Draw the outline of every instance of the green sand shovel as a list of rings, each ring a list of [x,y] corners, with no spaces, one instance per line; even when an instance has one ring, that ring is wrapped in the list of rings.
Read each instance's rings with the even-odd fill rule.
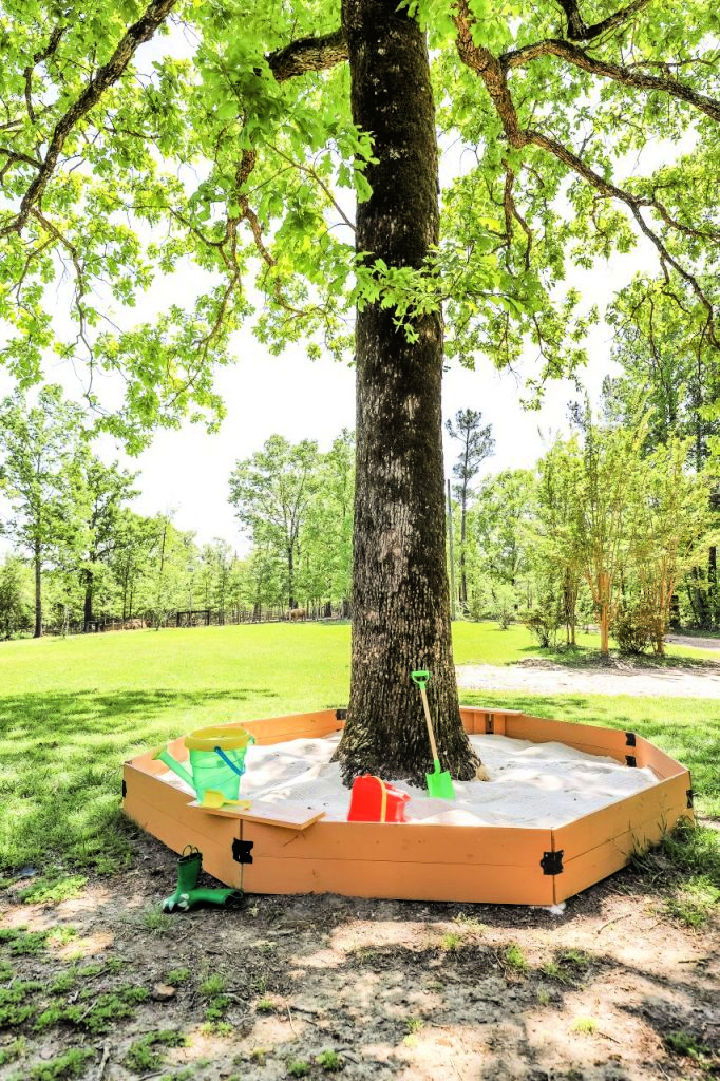
[[[426,688],[431,676],[430,670],[416,670],[411,672],[411,678],[418,687],[420,691],[432,752],[434,769],[433,773],[425,774],[429,793],[432,797],[452,800],[456,798],[451,775],[448,771],[441,772],[439,758],[429,706],[426,692]]]

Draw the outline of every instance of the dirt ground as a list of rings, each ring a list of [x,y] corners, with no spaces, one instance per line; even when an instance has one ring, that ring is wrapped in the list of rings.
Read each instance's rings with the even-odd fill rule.
[[[17,903],[16,886],[2,893],[0,960],[16,981],[29,981],[35,1012],[23,1023],[0,1032],[0,1060],[21,1034],[25,1042],[14,1061],[0,1067],[0,1077],[50,1081],[75,1076],[92,1081],[164,1078],[176,1081],[275,1081],[289,1077],[338,1077],[352,1081],[633,1081],[720,1076],[720,975],[717,925],[697,932],[680,926],[665,913],[663,898],[648,879],[627,870],[570,902],[562,915],[532,909],[348,899],[335,896],[251,897],[235,911],[208,909],[177,916],[160,916],[160,899],[174,887],[174,857],[159,842],[138,836],[134,869],[90,882],[76,898],[44,906]],[[42,949],[31,953],[14,934],[22,926],[34,932],[52,930]],[[56,1072],[56,1064],[73,1049],[88,1055],[75,1072]],[[47,1003],[66,1009],[65,1019],[48,1025]],[[152,1043],[156,1032],[166,1032],[165,1043]],[[188,1042],[175,1047],[179,1032]]]
[[[652,667],[647,664],[616,661],[610,666],[575,667],[542,660],[533,659],[505,666],[479,664],[457,666],[458,685],[461,689],[494,691],[513,690],[537,694],[554,694],[571,693],[643,696],[720,698],[720,665],[709,661],[696,666],[681,666]]]

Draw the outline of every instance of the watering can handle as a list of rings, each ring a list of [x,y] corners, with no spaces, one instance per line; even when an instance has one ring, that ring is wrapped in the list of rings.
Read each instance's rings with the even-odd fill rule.
[[[214,747],[215,752],[233,772],[240,776],[244,774],[244,769],[240,769],[236,766],[219,746]]]

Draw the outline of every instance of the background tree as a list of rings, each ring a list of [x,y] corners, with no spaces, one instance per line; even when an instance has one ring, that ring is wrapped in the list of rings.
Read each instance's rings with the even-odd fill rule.
[[[688,453],[692,441],[675,438],[656,448],[641,464],[639,497],[628,524],[628,575],[630,579],[630,593],[635,610],[633,622],[640,625],[644,640],[649,641],[656,655],[664,655],[664,639],[670,618],[671,600],[684,576],[705,563],[707,547],[717,529],[709,499],[712,476],[706,471],[698,473],[687,470]]]
[[[307,440],[293,445],[279,435],[273,435],[265,442],[263,450],[236,464],[230,476],[230,501],[240,522],[258,546],[270,548],[284,562],[287,604],[292,609],[297,605],[297,581],[301,533],[306,522],[309,507],[317,489],[319,460],[317,443]]]
[[[720,431],[718,403],[720,395],[720,354],[704,330],[704,322],[678,302],[662,281],[651,283],[639,278],[619,294],[608,316],[614,329],[612,356],[622,367],[622,374],[605,381],[605,397],[611,416],[631,424],[640,393],[643,397],[648,415],[646,450],[650,452],[677,437],[684,439],[689,462],[699,475],[707,463]],[[691,603],[698,625],[710,628],[720,623],[720,595],[718,591],[717,545],[708,546],[706,564],[697,563],[690,573],[695,585],[689,582]],[[720,492],[712,487],[708,497],[715,514],[720,508]]]
[[[480,350],[504,365],[530,346],[541,356],[540,381],[578,365],[589,314],[578,310],[576,291],[556,289],[579,266],[644,239],[657,253],[667,288],[710,346],[717,349],[718,223],[713,183],[717,173],[716,26],[712,5],[639,0],[590,8],[572,0],[490,9],[484,0],[423,0],[403,8],[383,0],[322,0],[272,9],[256,0],[195,5],[191,0],[134,0],[120,12],[103,0],[88,34],[86,9],[28,4],[7,10],[1,217],[3,316],[10,328],[4,359],[24,380],[39,379],[46,348],[83,365],[89,402],[102,406],[103,373],[120,374],[124,400],[101,421],[138,447],[153,424],[176,422],[179,413],[218,415],[211,369],[229,359],[230,334],[250,312],[253,280],[263,295],[255,330],[273,350],[304,337],[314,353],[324,345],[340,353],[347,343],[347,313],[354,305],[358,414],[355,512],[353,672],[348,718],[340,753],[347,778],[365,770],[421,778],[430,758],[407,671],[422,662],[436,673],[433,689],[442,758],[458,777],[471,776],[475,762],[460,725],[450,639],[445,541],[440,396],[444,352],[468,360]],[[100,307],[131,305],[137,293],[185,258],[205,270],[186,304],[172,303],[148,326],[101,319]],[[175,16],[198,44],[185,60],[158,39],[148,79],[138,77],[139,47]],[[439,226],[437,129],[474,164],[447,184]],[[658,141],[683,148],[663,163],[654,158],[627,175],[640,150]],[[69,320],[53,320],[47,306],[66,269]],[[343,185],[355,188],[359,201],[354,222],[336,194]],[[184,166],[197,161],[197,181]]]
[[[536,580],[543,582],[535,602],[537,625],[549,628],[556,612],[565,627],[567,647],[575,647],[577,607],[583,573],[583,545],[581,537],[583,476],[582,459],[576,442],[557,440],[546,456],[538,464],[538,482],[536,492],[536,518],[533,531],[533,559]]]
[[[582,572],[591,594],[600,629],[600,650],[606,657],[609,653],[609,640],[614,593],[624,561],[627,531],[640,498],[641,482],[640,457],[645,435],[643,423],[631,428],[621,427],[602,429],[595,424],[588,411],[585,418],[582,446],[578,454],[581,462],[577,536]]]
[[[468,564],[470,576],[470,610],[477,617],[482,615],[495,617],[505,626],[532,606],[532,585],[529,575],[529,561],[527,528],[533,519],[535,500],[535,478],[530,470],[505,470],[482,481],[469,514],[469,543]]]
[[[18,547],[27,554],[33,567],[35,600],[34,637],[41,637],[43,628],[42,571],[50,559],[59,559],[59,552],[76,544],[78,525],[73,489],[82,434],[82,412],[77,406],[64,400],[59,387],[47,387],[41,391],[34,406],[20,393],[0,403],[0,453],[3,457],[3,483],[14,513],[5,528]]]
[[[131,619],[138,613],[144,613],[148,600],[144,584],[149,573],[158,530],[156,521],[139,515],[125,508],[117,516],[114,529],[115,542],[108,555],[109,570],[117,591],[117,614],[123,620]]]
[[[228,542],[220,538],[215,538],[211,543],[203,546],[200,553],[200,561],[197,572],[200,579],[200,589],[201,593],[200,606],[219,613],[221,623],[225,623],[225,618],[228,608],[238,605],[242,595],[242,583],[239,564],[236,554]]]
[[[136,476],[120,469],[116,463],[107,466],[96,456],[89,451],[81,458],[80,466],[78,502],[83,506],[82,523],[83,548],[80,575],[83,591],[83,626],[86,631],[95,622],[94,601],[98,579],[115,547],[122,542],[122,532],[119,528],[119,520],[125,504],[138,493],[133,486]]]
[[[306,596],[317,603],[325,602],[329,612],[331,601],[339,602],[344,613],[349,615],[349,602],[352,586],[352,538],[355,464],[354,434],[345,430],[334,441],[329,451],[319,456],[317,479],[309,506],[303,538],[303,546],[306,565],[303,581]]]
[[[8,555],[0,565],[0,634],[7,640],[13,638],[17,633],[31,625],[30,608],[26,601],[25,591],[26,586],[23,563],[16,557]]]
[[[481,463],[494,452],[495,443],[491,425],[481,425],[482,413],[470,409],[457,411],[455,418],[446,420],[446,428],[451,437],[459,441],[461,446],[458,459],[453,467],[453,473],[459,482],[455,487],[455,494],[460,503],[459,591],[458,598],[462,612],[467,614],[468,604],[467,560],[467,525],[468,501],[471,494],[470,484],[477,474]]]

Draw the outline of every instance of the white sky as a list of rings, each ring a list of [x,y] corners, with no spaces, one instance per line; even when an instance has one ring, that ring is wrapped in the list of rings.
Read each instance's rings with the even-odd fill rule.
[[[134,507],[144,514],[173,510],[178,527],[194,531],[201,542],[222,536],[241,550],[245,547],[227,500],[228,476],[236,460],[251,455],[274,432],[294,441],[312,437],[325,450],[342,428],[355,426],[355,370],[328,358],[310,362],[298,347],[274,358],[248,331],[236,337],[237,364],[220,372],[217,384],[229,410],[220,432],[210,436],[200,426],[187,424],[180,430],[157,433],[149,450],[126,464],[141,471],[138,481],[142,491]],[[492,423],[497,452],[483,464],[480,475],[510,468],[528,468],[544,453],[558,430],[567,430],[567,403],[579,397],[572,382],[562,380],[550,383],[540,412],[522,408],[522,376],[534,366],[531,357],[516,373],[498,372],[486,358],[478,358],[474,372],[455,365],[445,374],[443,388],[443,417],[451,417],[461,408],[481,410],[485,421]],[[652,253],[641,250],[578,273],[575,282],[592,301],[601,305],[642,266],[651,265]],[[602,323],[592,330],[587,344],[591,362],[580,375],[593,400],[597,398],[603,379],[613,367],[609,359],[611,331]],[[458,447],[445,437],[445,473],[449,476]]]

